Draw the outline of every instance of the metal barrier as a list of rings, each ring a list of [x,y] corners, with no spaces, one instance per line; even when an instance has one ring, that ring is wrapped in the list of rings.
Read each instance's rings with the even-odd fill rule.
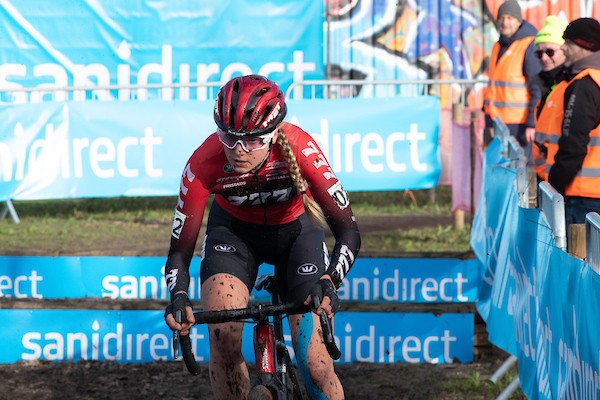
[[[553,232],[556,246],[566,251],[567,247],[565,208],[564,200],[563,196],[559,193],[547,182],[541,182],[538,186],[538,208],[549,225]]]
[[[591,212],[586,215],[585,227],[586,237],[586,261],[596,273],[600,274],[600,215],[596,212]]]
[[[4,205],[0,211],[0,220],[4,219],[8,213],[9,214],[13,220],[13,222],[17,224],[21,222],[16,211],[11,201],[12,200],[6,200],[5,204]]]
[[[468,94],[474,91],[483,90],[488,84],[488,79],[468,79],[446,80],[424,79],[389,80],[342,80],[331,79],[327,80],[310,80],[293,82],[286,91],[286,98],[292,98],[296,99],[305,98],[313,99],[318,98],[326,98],[333,99],[337,98],[358,97],[370,98],[375,97],[391,97],[401,95],[436,95],[440,97],[440,102],[449,105],[459,102],[466,106]],[[305,92],[305,88],[310,89]]]
[[[528,161],[523,148],[519,144],[515,137],[510,136],[508,139],[507,156],[510,166],[516,170],[516,187],[519,199],[519,207],[529,208],[530,189],[531,187],[528,171]]]
[[[509,142],[510,132],[507,126],[503,122],[500,117],[496,117],[493,122],[494,123],[493,128],[494,133],[494,137],[498,137],[502,144],[504,149],[508,149]]]

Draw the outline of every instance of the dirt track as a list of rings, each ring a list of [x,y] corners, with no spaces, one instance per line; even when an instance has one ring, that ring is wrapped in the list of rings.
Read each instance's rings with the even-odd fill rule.
[[[207,367],[203,367],[201,375],[197,377],[189,376],[181,362],[141,364],[122,364],[103,362],[61,363],[37,362],[0,365],[0,399],[127,399],[213,399],[209,385]],[[471,379],[477,373],[483,381],[496,370],[507,355],[485,342],[484,335],[477,335],[476,362],[469,364],[437,365],[417,364],[390,364],[385,365],[369,364],[337,365],[336,369],[344,386],[347,399],[457,399],[445,389],[459,378]],[[158,301],[110,303],[95,299],[41,302],[27,300],[0,299],[0,308],[29,308],[40,307],[63,308],[132,308],[161,309],[165,305]],[[149,248],[146,243],[142,250],[133,243],[97,244],[97,248],[77,248],[75,242],[72,248],[62,248],[59,255],[107,255],[107,248],[110,255],[165,255],[167,250],[164,242]],[[363,234],[394,229],[405,229],[415,226],[434,226],[451,224],[451,217],[383,217],[360,221]],[[484,399],[483,395],[469,394],[470,399]],[[393,305],[393,311],[402,310],[403,305]]]

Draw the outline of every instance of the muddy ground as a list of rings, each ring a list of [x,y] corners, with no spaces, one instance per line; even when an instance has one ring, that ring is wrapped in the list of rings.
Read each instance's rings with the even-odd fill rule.
[[[121,364],[105,362],[56,363],[48,362],[0,364],[0,399],[62,399],[109,399],[113,400],[158,399],[213,399],[210,388],[207,367],[203,366],[201,374],[196,377],[189,375],[181,362],[171,362],[140,364]],[[461,377],[466,379],[478,376],[482,383],[497,369],[506,358],[506,354],[487,342],[485,328],[480,319],[476,318],[475,362],[467,364],[437,365],[419,364],[391,364],[382,365],[361,363],[349,365],[337,365],[336,370],[344,386],[347,399],[440,399],[486,399],[482,391],[464,392],[448,389]],[[387,217],[361,221],[362,234],[387,230],[428,225],[432,226],[452,224],[451,217]],[[59,255],[135,255],[135,243],[124,243],[98,244],[97,248],[79,248],[75,241],[71,247],[59,249]],[[102,300],[76,300],[39,303],[34,302],[0,299],[0,307],[5,308],[49,307],[54,308],[84,307],[95,308],[104,306]],[[146,244],[137,255],[166,255],[166,246],[163,242],[150,250]],[[160,308],[164,306],[158,302],[141,303],[137,302],[118,305],[123,308]],[[401,311],[404,306],[395,304],[389,311]],[[347,309],[353,309],[354,305],[346,305]],[[110,249],[110,254],[106,254],[106,249]]]

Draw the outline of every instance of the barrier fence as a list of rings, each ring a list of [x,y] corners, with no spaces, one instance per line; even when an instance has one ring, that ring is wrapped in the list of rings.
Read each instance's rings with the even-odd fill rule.
[[[113,129],[109,136],[115,136],[115,144],[119,135],[127,137],[128,143],[135,141],[141,146],[144,139],[136,139],[137,133],[128,131],[135,122],[135,116],[145,107],[155,107],[162,102],[172,118],[179,110],[180,99],[184,102],[193,97],[192,102],[209,98],[210,102],[200,101],[198,107],[204,111],[208,122],[211,118],[209,110],[212,110],[212,103],[205,107],[205,103],[211,103],[221,83],[217,82],[203,82],[205,83],[169,84],[106,85],[85,85],[66,87],[50,87],[46,86],[10,88],[11,87],[0,88],[0,93],[5,94],[4,99],[20,99],[27,98],[30,103],[14,106],[18,108],[9,107],[3,111],[10,113],[11,118],[4,118],[8,121],[14,121],[13,125],[6,125],[3,129],[6,135],[10,135],[13,130],[15,137],[25,137],[17,132],[27,128],[25,119],[30,119],[20,107],[32,107],[30,115],[47,115],[48,113],[58,115],[58,109],[45,110],[42,104],[55,105],[65,104],[68,108],[74,107],[78,104],[87,104],[81,108],[81,114],[88,113],[90,108],[92,114],[102,113],[108,115],[115,127],[127,123],[122,129]],[[477,152],[473,151],[474,142],[471,137],[470,149],[465,149],[460,146],[451,147],[450,121],[451,115],[447,110],[440,110],[439,106],[432,103],[424,111],[422,121],[439,121],[439,127],[432,127],[431,146],[429,150],[423,149],[423,157],[427,154],[438,159],[441,165],[433,168],[439,171],[433,174],[426,172],[434,179],[428,179],[430,183],[417,183],[403,177],[402,181],[406,187],[374,186],[367,188],[363,187],[357,190],[390,190],[431,188],[439,184],[450,184],[451,158],[465,159],[463,152],[470,152],[473,157]],[[335,87],[340,88],[349,86],[364,87],[368,85],[374,86],[402,88],[402,90],[419,94],[418,98],[436,98],[436,96],[427,95],[427,93],[458,93],[458,101],[465,101],[465,95],[479,85],[485,84],[483,80],[410,80],[388,81],[302,81],[291,86],[286,93],[292,98],[305,98],[306,87],[321,87],[321,89]],[[36,164],[33,156],[29,156],[29,161],[22,160],[17,163],[14,158],[23,151],[12,148],[23,144],[13,141],[10,136],[6,136],[6,143],[0,142],[0,156],[4,159],[0,163],[0,179],[13,185],[20,184],[14,181],[10,182],[10,174],[23,176],[24,172],[17,173],[20,164],[23,168],[30,168]],[[50,122],[52,126],[43,128],[49,122],[45,119],[35,122],[34,126],[42,126],[38,134],[39,139],[29,137],[31,148],[35,144],[38,149],[45,149],[51,143],[62,143],[61,141],[51,140],[51,136],[65,135],[66,132],[59,132],[59,127],[65,127],[69,130],[66,134],[71,136],[71,130],[76,129],[101,134],[102,128],[90,126],[77,128],[75,121],[66,122],[54,116],[55,121]],[[314,115],[311,119],[320,120],[310,132],[317,132],[317,139],[322,148],[327,149],[331,147],[332,155],[327,158],[334,163],[342,163],[342,158],[346,156],[341,153],[337,157],[335,148],[341,147],[322,143],[323,140],[327,140],[329,136],[338,136],[337,130],[329,134],[330,126],[323,126],[323,116]],[[388,121],[389,129],[395,135],[394,144],[406,135],[406,143],[413,123],[408,123],[403,127],[399,117],[391,118],[375,118],[373,120],[360,118],[364,121]],[[0,192],[0,196],[4,203],[0,213],[0,219],[9,215],[15,223],[19,223],[19,217],[11,200],[20,199],[14,196],[5,197]],[[118,113],[106,106],[114,103],[122,104],[130,111],[126,112],[129,117],[126,122],[122,121],[112,121]],[[415,109],[416,103],[411,100],[404,103],[400,103],[393,112],[395,116],[399,109],[407,111],[400,115],[413,117],[417,114]],[[385,155],[388,164],[392,162],[390,173],[403,173],[406,168],[403,164],[397,163],[393,155]],[[420,155],[418,160],[414,158],[413,149],[407,157],[403,157],[421,165],[415,164],[419,171],[430,170],[429,166],[425,166]],[[461,185],[469,185],[461,192],[469,192],[473,197],[474,187],[479,187],[472,182],[461,180]],[[120,192],[115,195],[131,195],[127,193],[135,191],[139,195],[145,195],[148,189],[130,188],[125,192]],[[366,152],[374,153],[364,146],[365,150],[357,153],[354,159],[368,159]],[[95,117],[88,115],[84,115],[77,119],[91,124]],[[68,161],[63,160],[60,167],[63,175],[72,172],[66,170]],[[122,165],[123,171],[131,175],[135,175],[138,169],[128,169],[127,165]],[[65,108],[60,112],[61,116],[70,116],[78,114]],[[156,181],[155,186],[161,185],[160,189],[151,195],[161,195],[164,191],[164,185]],[[133,148],[132,144],[123,144],[118,153],[124,155],[126,148]],[[70,189],[68,197],[78,197],[79,189]],[[355,101],[374,103],[383,99],[361,99]],[[400,154],[399,145],[387,146],[395,153]],[[150,176],[145,185],[152,185],[156,180],[156,176]],[[355,173],[350,175],[350,181],[357,179],[356,166],[351,166]],[[143,115],[158,115],[160,110],[149,112],[144,110]],[[313,101],[324,101],[328,104],[338,104],[336,103],[328,103],[329,98],[319,99],[309,98]],[[153,137],[149,140],[165,143],[166,139]],[[68,150],[68,144],[59,149],[55,149],[55,153]],[[189,111],[185,110],[186,116],[176,117],[177,121],[189,117]],[[186,125],[202,126],[206,125],[203,121]],[[37,194],[38,198],[57,198],[50,197],[46,194]],[[374,170],[382,168],[368,160]],[[150,119],[143,118],[143,123],[150,127]],[[183,128],[175,128],[179,130],[180,137],[184,137]],[[42,187],[47,186],[48,182],[39,182],[38,186]],[[430,118],[430,112],[434,113],[440,119]],[[458,170],[456,174],[464,174],[466,170]],[[370,122],[371,128],[377,129],[376,124]],[[133,130],[148,130],[148,128],[139,127]],[[73,139],[76,140],[95,140],[91,136],[87,139]],[[322,110],[329,110],[321,105],[317,107]],[[14,189],[19,192],[27,191],[27,189]],[[348,120],[347,114],[339,120]],[[154,168],[153,174],[158,174],[158,168]],[[396,99],[412,99],[409,97],[400,97]],[[343,135],[342,140],[337,142],[344,146]],[[471,168],[477,164],[472,159]],[[370,177],[364,182],[374,182]],[[308,126],[304,123],[307,118],[303,118],[303,127]],[[153,132],[160,129],[151,126]],[[452,155],[452,152],[461,152],[461,154]],[[471,181],[476,173],[471,172]],[[364,106],[359,106],[362,111],[366,110]],[[171,124],[169,128],[173,129],[176,124]],[[146,145],[146,148],[152,150],[152,146]],[[349,161],[343,161],[344,165],[348,165]],[[62,183],[54,187],[64,187]],[[346,109],[350,103],[344,103]],[[364,136],[373,136],[370,132]],[[425,122],[418,122],[420,127]],[[360,113],[356,113],[356,117],[360,117]],[[25,182],[28,178],[20,178]],[[346,146],[345,154],[349,153]],[[333,112],[327,111],[327,116]],[[453,204],[459,203],[453,199]],[[352,101],[352,99],[345,99],[345,101]],[[339,167],[335,170],[339,174]],[[112,194],[99,194],[109,196]],[[10,107],[10,102],[5,104]],[[356,189],[346,188],[351,191]],[[33,179],[39,180],[39,176]],[[452,99],[457,97],[453,94]],[[295,111],[299,108],[294,106]],[[367,94],[363,91],[361,95]],[[160,156],[154,154],[155,158]],[[55,168],[51,166],[50,171]],[[452,181],[459,181],[453,178]],[[315,93],[314,88],[311,93]],[[337,138],[333,138],[334,143]],[[440,146],[436,150],[435,146]],[[146,160],[146,165],[150,161]],[[386,168],[382,172],[387,172]],[[133,106],[137,104],[141,106]]]
[[[523,207],[517,184],[519,163],[508,157],[509,149],[504,146],[499,134],[487,147],[484,154],[484,173],[480,199],[471,234],[471,245],[484,271],[480,288],[477,309],[486,323],[490,341],[511,355],[492,378],[497,378],[517,361],[519,374],[498,398],[505,399],[520,386],[529,399],[596,398],[600,397],[600,344],[596,338],[599,325],[597,316],[600,311],[600,279],[593,268],[599,258],[600,218],[595,212],[586,216],[586,259],[582,260],[566,252],[564,200],[547,182],[539,185],[538,207]]]

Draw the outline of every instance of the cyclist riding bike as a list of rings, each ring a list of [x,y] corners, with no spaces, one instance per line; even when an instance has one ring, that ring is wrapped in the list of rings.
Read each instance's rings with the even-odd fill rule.
[[[201,226],[206,202],[209,195],[214,193],[201,254],[201,302],[204,310],[232,309],[246,307],[261,263],[272,264],[282,301],[312,304],[309,292],[316,284],[322,288],[324,298],[315,313],[287,316],[298,366],[309,395],[314,399],[344,399],[344,392],[323,342],[318,315],[325,313],[331,318],[340,305],[336,291],[352,266],[360,247],[360,234],[346,193],[313,138],[298,126],[283,121],[287,110],[282,91],[275,83],[262,76],[249,75],[231,79],[219,91],[214,110],[214,118],[218,128],[193,153],[183,171],[165,272],[172,302],[165,313],[168,326],[186,336],[194,322],[193,311],[187,295],[189,283],[189,267]],[[211,384],[216,399],[245,399],[250,389],[249,374],[241,349],[243,322],[209,324],[210,360],[209,364]],[[335,238],[335,244],[330,259],[325,241],[324,225],[329,227]],[[177,323],[174,315],[184,315],[182,323]]]

